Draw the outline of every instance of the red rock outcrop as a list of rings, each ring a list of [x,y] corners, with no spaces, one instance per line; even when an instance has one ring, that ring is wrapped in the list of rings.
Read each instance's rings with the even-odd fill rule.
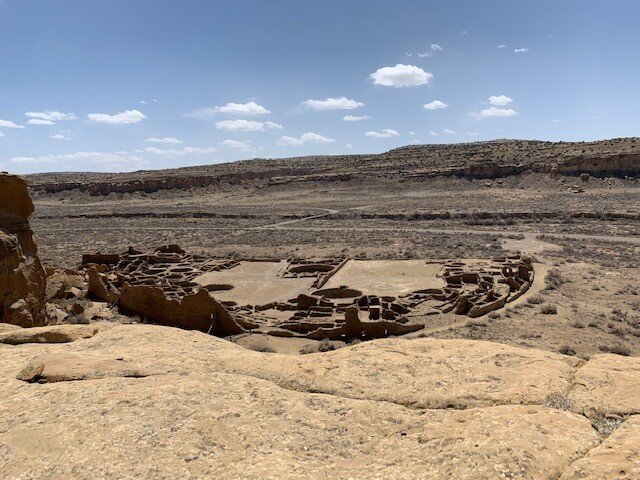
[[[0,173],[0,323],[9,323],[26,327],[41,326],[46,324],[45,303],[46,274],[37,254],[37,248],[28,221],[34,209],[33,204],[28,194],[26,181],[18,176]]]

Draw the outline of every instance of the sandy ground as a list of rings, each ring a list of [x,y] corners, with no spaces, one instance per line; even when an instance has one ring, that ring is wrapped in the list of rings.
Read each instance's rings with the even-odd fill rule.
[[[397,296],[421,289],[442,287],[445,283],[442,279],[437,277],[442,268],[442,264],[428,264],[423,260],[372,260],[368,261],[356,260],[350,260],[326,283],[325,288],[336,288],[344,285],[366,293],[389,296]]]

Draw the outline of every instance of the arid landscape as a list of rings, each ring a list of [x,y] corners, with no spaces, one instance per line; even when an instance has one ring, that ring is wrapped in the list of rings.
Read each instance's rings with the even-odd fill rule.
[[[4,360],[0,373],[0,470],[4,478],[413,478],[636,479],[640,471],[640,139],[628,138],[586,143],[499,140],[464,144],[408,146],[377,155],[323,156],[272,160],[260,159],[200,167],[115,174],[81,173],[33,174],[25,178],[0,174],[0,351]]]
[[[640,82],[639,0],[539,0],[531,2],[496,0],[180,0],[0,0],[0,364],[0,480],[640,480]]]
[[[640,139],[631,138],[589,143],[560,143],[521,141],[500,141],[444,146],[410,146],[379,155],[258,160],[167,171],[153,171],[119,175],[99,174],[41,174],[28,177],[37,210],[31,220],[45,264],[77,269],[83,253],[122,253],[130,247],[143,252],[161,245],[176,244],[189,253],[227,260],[345,259],[387,261],[414,260],[442,265],[446,260],[489,259],[515,253],[528,256],[538,263],[540,288],[528,298],[481,321],[461,321],[457,314],[416,317],[426,328],[415,335],[488,340],[558,352],[570,351],[582,358],[613,349],[640,356],[640,263],[640,183],[638,179]],[[557,314],[542,314],[543,307],[556,307]],[[554,279],[544,286],[543,279],[550,271]],[[385,276],[385,266],[370,273]],[[222,299],[234,301],[232,290]],[[428,281],[414,289],[432,287]],[[266,297],[258,304],[280,299]],[[365,292],[384,296],[383,290]]]

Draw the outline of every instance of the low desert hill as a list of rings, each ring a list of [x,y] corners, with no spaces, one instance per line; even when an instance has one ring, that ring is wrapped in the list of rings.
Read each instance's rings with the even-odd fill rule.
[[[640,138],[622,138],[592,142],[552,142],[525,140],[505,140],[445,145],[413,145],[394,149],[382,154],[362,155],[316,156],[275,159],[256,159],[230,163],[154,171],[142,171],[118,174],[84,173],[53,173],[35,174],[28,177],[32,190],[36,193],[52,193],[64,191],[82,191],[94,195],[105,195],[110,193],[147,192],[169,189],[182,189],[215,185],[253,184],[262,186],[286,184],[292,182],[323,182],[380,179],[400,181],[419,180],[442,176],[451,176],[467,178],[498,178],[527,172],[554,173],[573,175],[584,173],[595,175],[620,176],[635,175],[640,172]]]

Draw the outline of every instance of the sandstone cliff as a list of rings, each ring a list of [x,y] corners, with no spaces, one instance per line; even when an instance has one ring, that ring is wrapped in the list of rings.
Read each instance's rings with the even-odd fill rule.
[[[0,173],[0,322],[19,325],[27,327],[45,325],[45,297],[46,275],[37,254],[37,250],[28,221],[34,209],[32,202],[28,195],[26,180],[12,175]]]

